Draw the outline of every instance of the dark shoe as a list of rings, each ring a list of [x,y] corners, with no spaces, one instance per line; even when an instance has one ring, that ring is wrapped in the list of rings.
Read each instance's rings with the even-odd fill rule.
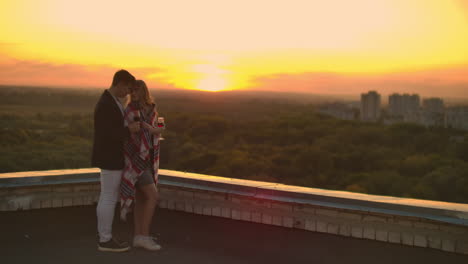
[[[98,249],[99,251],[108,252],[124,252],[129,250],[130,248],[129,244],[126,242],[118,241],[117,239],[113,238],[112,239],[106,242],[99,242],[98,245]]]

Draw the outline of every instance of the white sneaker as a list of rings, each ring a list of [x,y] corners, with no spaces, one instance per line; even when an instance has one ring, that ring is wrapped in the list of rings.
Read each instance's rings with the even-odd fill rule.
[[[139,247],[152,251],[156,251],[161,249],[161,246],[156,243],[152,237],[146,236],[135,236],[133,242],[133,247]]]

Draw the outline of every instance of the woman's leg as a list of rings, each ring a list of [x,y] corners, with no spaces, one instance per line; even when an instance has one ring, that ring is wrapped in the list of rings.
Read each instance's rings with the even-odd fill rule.
[[[139,190],[139,196],[137,196],[136,205],[139,209],[135,208],[135,236],[140,235],[145,236],[149,236],[151,223],[154,212],[157,202],[157,197],[158,193],[157,192],[156,186],[153,182],[152,184],[142,185],[144,186],[138,186],[137,193]]]
[[[140,219],[142,219],[143,212],[144,210],[143,206],[144,204],[143,195],[140,190],[140,189],[137,185],[136,188],[136,192],[134,204],[134,236],[141,235],[142,233],[141,227],[141,223]]]

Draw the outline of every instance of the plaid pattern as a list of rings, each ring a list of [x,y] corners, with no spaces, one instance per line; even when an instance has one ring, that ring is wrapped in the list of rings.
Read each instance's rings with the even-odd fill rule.
[[[121,211],[120,219],[125,220],[127,213],[131,211],[131,206],[135,199],[135,184],[144,171],[152,166],[153,166],[155,184],[158,180],[159,158],[159,146],[160,148],[159,136],[154,136],[146,129],[142,128],[139,133],[131,134],[129,138],[124,142],[124,150],[125,166],[123,172],[120,189]],[[147,116],[140,110],[139,106],[131,102],[127,107],[124,114],[124,123],[126,127],[132,122],[134,122],[135,117],[139,117],[141,122],[145,122],[153,126],[156,119],[156,107],[154,107],[152,112]],[[149,151],[152,147],[154,150],[154,155]]]

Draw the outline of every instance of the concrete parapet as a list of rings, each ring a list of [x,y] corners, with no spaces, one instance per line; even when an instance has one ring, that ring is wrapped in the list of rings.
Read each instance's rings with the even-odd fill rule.
[[[363,239],[367,239],[418,247],[425,247],[464,254],[468,254],[468,205],[451,203],[402,198],[360,194],[283,185],[279,184],[244,180],[164,170],[160,170],[158,187],[160,192],[159,207],[196,214],[273,225],[284,228],[293,228]],[[82,169],[56,171],[28,172],[0,174],[0,211],[26,210],[56,207],[91,205],[97,203],[99,196],[99,169]]]

